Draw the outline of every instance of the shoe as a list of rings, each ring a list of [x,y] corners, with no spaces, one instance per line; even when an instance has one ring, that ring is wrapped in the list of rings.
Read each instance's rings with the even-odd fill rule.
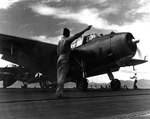
[[[63,98],[64,97],[63,94],[58,94],[56,93],[57,98]]]
[[[61,94],[56,94],[58,100],[59,99],[70,99],[70,98]]]

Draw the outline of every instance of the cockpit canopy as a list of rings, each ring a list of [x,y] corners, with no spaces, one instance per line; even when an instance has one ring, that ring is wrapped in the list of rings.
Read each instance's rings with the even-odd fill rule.
[[[90,34],[83,37],[83,39],[78,39],[73,42],[71,46],[73,48],[75,48],[81,45],[85,44],[89,42],[93,39],[99,36],[95,33],[94,34]]]
[[[93,39],[97,37],[98,37],[98,35],[94,33],[95,34],[90,34],[86,36],[84,36],[82,44],[84,44],[91,41]]]

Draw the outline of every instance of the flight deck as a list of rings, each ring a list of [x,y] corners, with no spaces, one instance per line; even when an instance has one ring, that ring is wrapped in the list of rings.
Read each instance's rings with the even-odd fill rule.
[[[9,88],[11,89],[0,89],[0,119],[56,119],[113,119],[142,119],[140,118],[145,119],[150,118],[150,90],[129,90],[113,91],[107,90],[103,91],[99,90],[87,90],[86,92],[82,92],[78,91],[75,89],[69,89],[65,90],[65,98],[61,99],[58,99],[55,95],[55,90],[51,90],[47,89],[48,90],[34,89],[13,89]]]

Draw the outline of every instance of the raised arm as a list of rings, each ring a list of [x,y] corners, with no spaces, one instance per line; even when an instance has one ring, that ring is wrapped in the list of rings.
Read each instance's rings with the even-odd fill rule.
[[[129,77],[132,79],[136,78],[135,77],[134,75],[133,77]]]
[[[82,37],[82,33],[83,34],[87,31],[91,29],[92,25],[89,26],[83,30],[81,32],[77,33],[69,38],[67,40],[71,43],[76,39],[80,37],[81,35]]]

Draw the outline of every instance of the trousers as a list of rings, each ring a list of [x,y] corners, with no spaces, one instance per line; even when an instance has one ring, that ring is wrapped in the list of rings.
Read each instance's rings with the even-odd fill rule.
[[[62,59],[58,59],[57,66],[57,86],[56,95],[63,95],[64,88],[64,84],[66,80],[68,71],[69,69],[69,62],[68,58],[60,58]]]

